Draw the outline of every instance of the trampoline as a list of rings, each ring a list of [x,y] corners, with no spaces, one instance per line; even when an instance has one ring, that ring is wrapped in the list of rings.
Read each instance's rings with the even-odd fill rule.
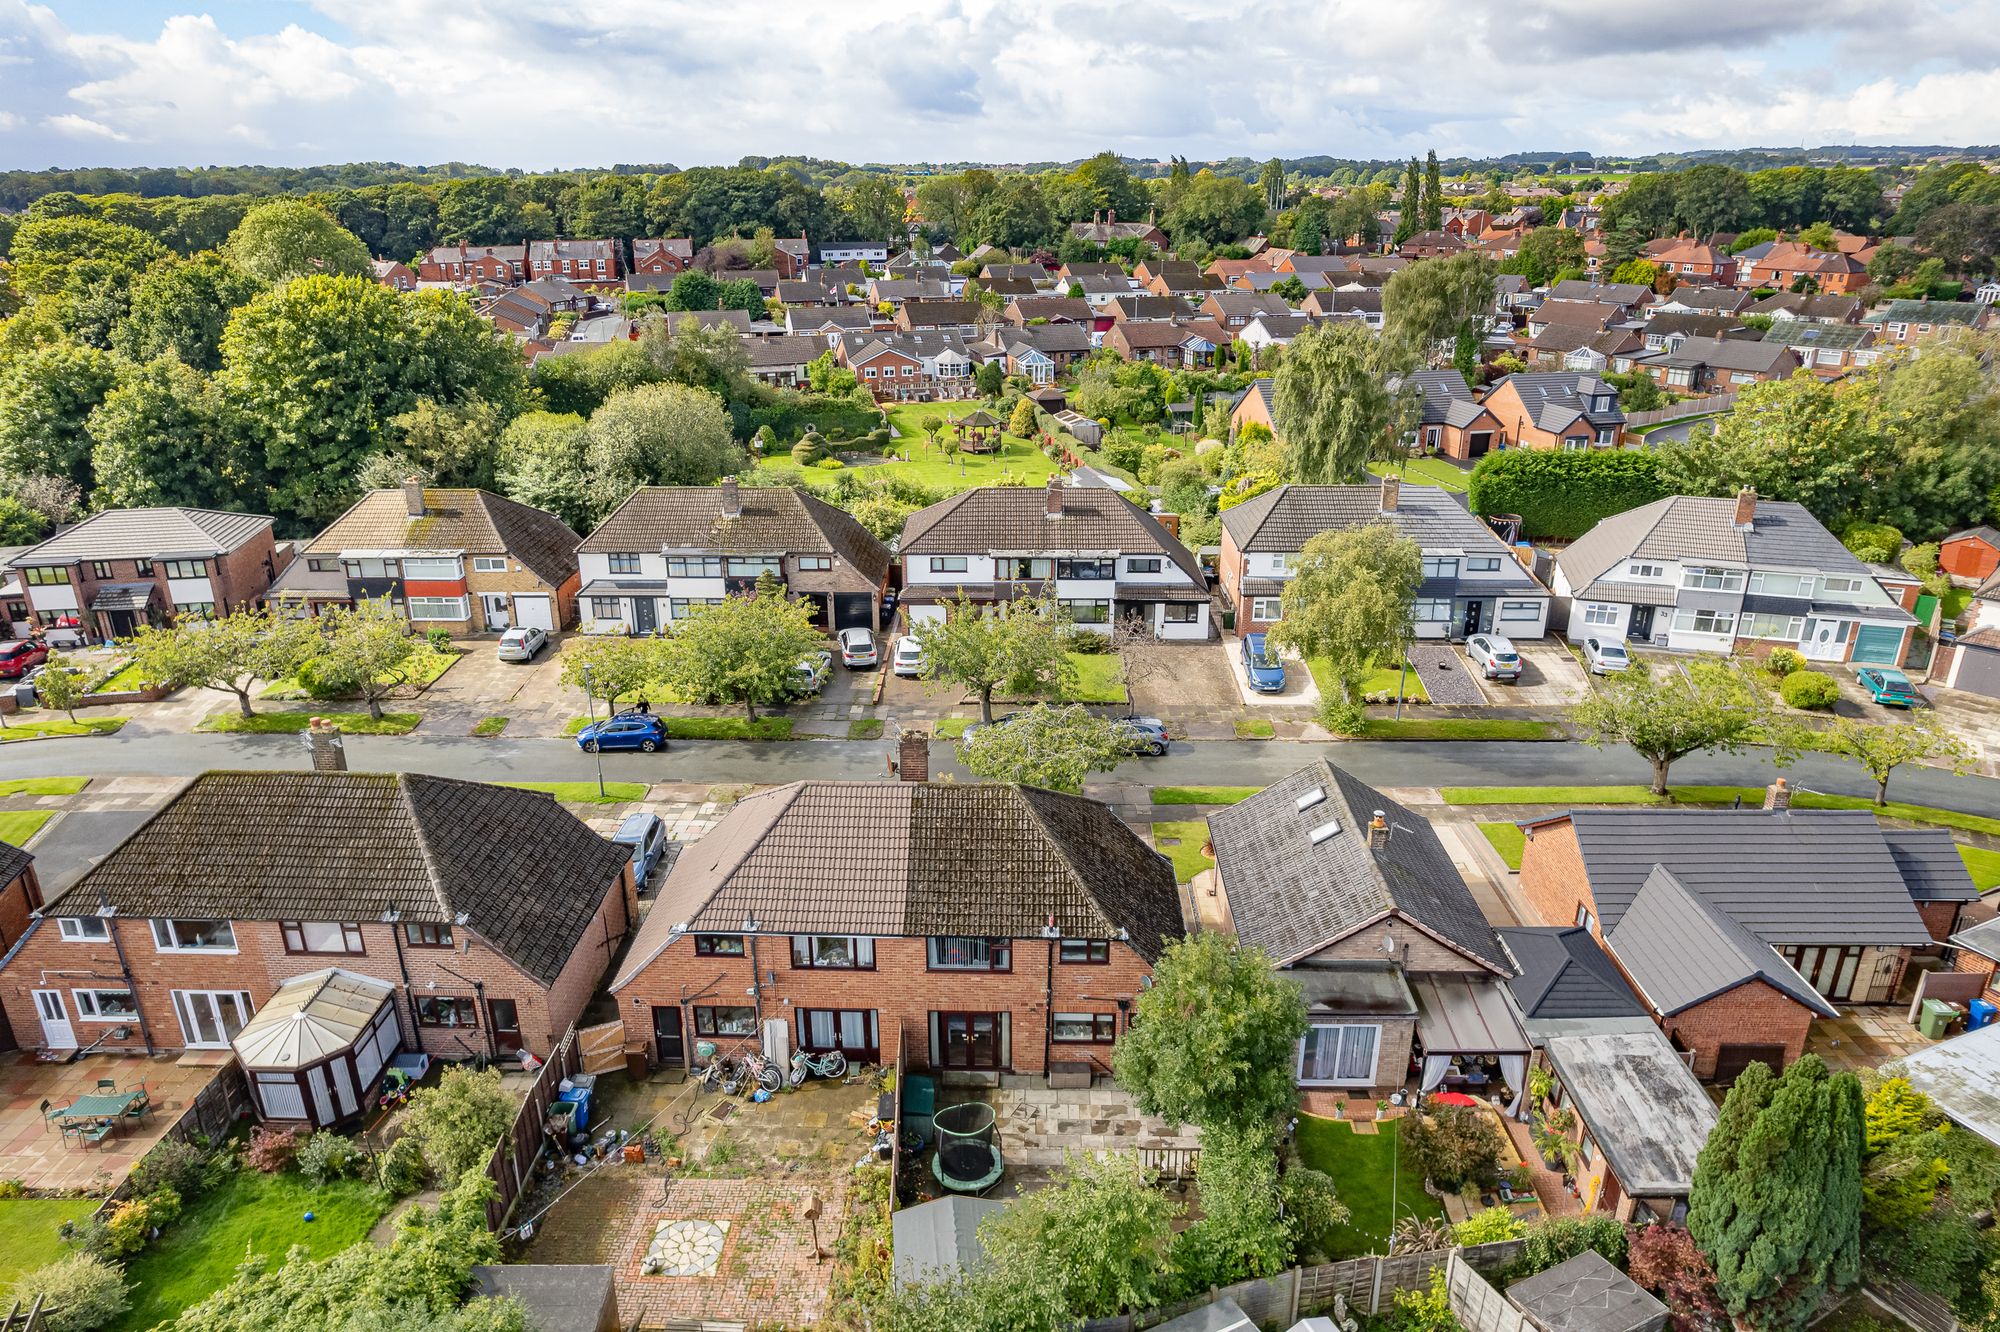
[[[932,1163],[933,1173],[941,1185],[953,1192],[979,1194],[992,1187],[1000,1180],[1004,1167],[1001,1153],[995,1141],[996,1116],[992,1107],[982,1102],[968,1102],[938,1110],[933,1121],[937,1142],[937,1150]]]

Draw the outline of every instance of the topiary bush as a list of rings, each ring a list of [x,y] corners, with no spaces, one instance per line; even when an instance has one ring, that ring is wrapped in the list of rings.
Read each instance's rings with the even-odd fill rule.
[[[26,1309],[39,1295],[52,1312],[45,1312],[37,1326],[47,1332],[92,1332],[122,1315],[130,1306],[124,1274],[116,1263],[84,1253],[75,1253],[24,1274],[12,1286],[11,1296]]]
[[[1824,710],[1832,707],[1840,695],[1838,683],[1830,676],[1819,672],[1800,670],[1785,677],[1780,688],[1781,696],[1789,706],[1802,709]]]
[[[791,456],[794,462],[803,465],[809,465],[819,461],[827,456],[827,444],[825,438],[817,433],[809,433],[791,448]]]
[[[1765,660],[1764,667],[1769,674],[1782,680],[1806,668],[1807,660],[1802,653],[1795,649],[1780,647],[1769,653]]]

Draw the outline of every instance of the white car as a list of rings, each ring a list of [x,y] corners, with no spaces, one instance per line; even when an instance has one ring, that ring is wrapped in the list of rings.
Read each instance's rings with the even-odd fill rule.
[[[899,676],[912,677],[920,676],[922,665],[922,649],[919,640],[912,634],[906,634],[898,640],[893,654],[892,665],[893,673]]]
[[[1476,634],[1467,639],[1466,652],[1471,664],[1489,680],[1518,683],[1522,672],[1521,658],[1510,640],[1504,636],[1489,634]]]
[[[873,667],[878,664],[877,648],[872,633],[864,627],[850,627],[839,631],[836,637],[842,664],[849,668]]]
[[[547,632],[537,627],[517,627],[504,630],[497,646],[496,657],[502,661],[531,662],[547,645],[549,640]]]
[[[1616,642],[1592,638],[1584,641],[1583,648],[1586,664],[1590,672],[1596,674],[1609,674],[1625,671],[1631,664],[1631,660],[1622,642]]]

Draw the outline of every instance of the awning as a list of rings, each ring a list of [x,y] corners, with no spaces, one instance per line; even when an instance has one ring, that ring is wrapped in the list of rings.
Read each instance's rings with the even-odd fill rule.
[[[1409,984],[1421,1009],[1416,1029],[1426,1055],[1476,1054],[1481,1055],[1527,1053],[1531,1044],[1514,1019],[1498,981],[1446,975],[1409,976]]]
[[[92,611],[144,611],[157,593],[157,585],[151,582],[106,584],[100,587],[91,605]]]
[[[666,581],[646,581],[597,579],[587,584],[579,590],[578,596],[612,597],[625,596],[658,596],[669,595],[672,585]]]
[[[1307,964],[1287,969],[1284,974],[1299,984],[1312,1014],[1346,1017],[1410,1018],[1420,1011],[1401,971],[1394,963],[1363,960]]]
[[[240,1062],[249,1070],[296,1070],[351,1048],[370,1029],[379,1011],[393,999],[394,987],[388,983],[335,968],[298,977],[283,984],[231,1041]]]

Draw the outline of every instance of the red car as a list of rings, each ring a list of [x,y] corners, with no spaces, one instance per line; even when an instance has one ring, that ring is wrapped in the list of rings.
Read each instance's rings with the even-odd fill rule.
[[[14,679],[23,676],[29,669],[46,661],[50,650],[41,642],[33,639],[0,643],[0,678]]]

